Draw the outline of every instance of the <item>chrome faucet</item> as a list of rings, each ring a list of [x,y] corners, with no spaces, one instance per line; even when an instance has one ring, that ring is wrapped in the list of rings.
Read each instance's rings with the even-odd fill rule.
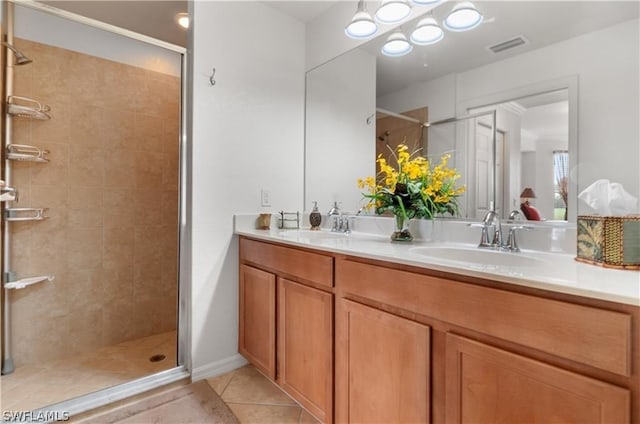
[[[488,248],[499,249],[511,252],[519,252],[520,250],[517,244],[516,235],[516,231],[520,229],[530,229],[530,227],[522,225],[518,225],[510,227],[506,243],[503,240],[502,224],[498,215],[495,211],[490,210],[485,216],[481,224],[469,224],[469,226],[482,228],[481,240],[477,246],[481,248]],[[494,227],[493,237],[489,237],[489,229]],[[510,215],[510,220],[514,214],[513,211]]]
[[[503,249],[512,252],[519,252],[520,250],[517,243],[516,236],[516,231],[519,229],[525,229],[527,230],[531,228],[523,225],[518,225],[516,226],[512,226],[509,230],[507,242],[506,244],[502,246]]]
[[[488,211],[483,220],[483,224],[484,228],[488,228],[493,227],[494,229],[493,234],[493,238],[491,242],[488,247],[501,247],[502,245],[502,227],[499,216],[495,210]],[[488,246],[480,246],[482,247],[486,247]],[[488,240],[488,233],[487,238]]]
[[[336,200],[333,207],[329,211],[327,215],[330,220],[331,224],[331,232],[337,232],[341,231],[340,227],[342,226],[341,212],[338,206],[338,202]]]
[[[340,216],[339,216],[337,220],[338,220],[337,232],[347,233],[347,234],[351,233],[353,225],[352,220],[354,220],[356,216],[350,215],[342,215]]]
[[[521,220],[523,219],[523,215],[522,214],[519,210],[515,209],[510,212],[508,219],[511,221],[517,220]]]
[[[478,228],[482,228],[481,239],[477,247],[484,248],[496,248],[502,244],[502,239],[501,228],[498,215],[495,211],[489,210],[480,224],[469,224],[470,227]],[[493,237],[489,236],[489,229],[493,227],[494,228]]]

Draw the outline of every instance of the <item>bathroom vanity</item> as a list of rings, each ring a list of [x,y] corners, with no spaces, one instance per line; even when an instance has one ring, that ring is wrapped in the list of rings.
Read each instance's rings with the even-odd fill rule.
[[[416,257],[411,251],[415,246],[392,245],[387,238],[303,234],[292,237],[279,233],[246,229],[236,231],[240,236],[240,353],[319,419],[325,422],[397,422],[472,423],[523,422],[627,423],[640,421],[640,343],[637,330],[640,323],[640,308],[634,296],[639,287],[637,272],[605,270],[570,261],[564,267],[578,267],[575,275],[590,275],[605,287],[609,280],[630,284],[625,295],[581,288],[579,281],[558,278],[552,283],[536,284],[536,267],[558,267],[558,263],[527,264],[531,276],[521,274],[514,266],[474,269]]]

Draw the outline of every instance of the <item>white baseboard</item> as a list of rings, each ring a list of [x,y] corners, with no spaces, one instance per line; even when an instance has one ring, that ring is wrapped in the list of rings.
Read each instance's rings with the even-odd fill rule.
[[[192,380],[193,382],[208,378],[215,377],[239,368],[247,364],[247,360],[239,354],[232,355],[233,356],[198,367],[192,370]]]

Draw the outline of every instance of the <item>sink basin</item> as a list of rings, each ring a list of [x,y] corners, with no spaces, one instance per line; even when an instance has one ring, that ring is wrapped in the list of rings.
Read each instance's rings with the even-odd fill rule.
[[[504,252],[491,250],[485,250],[477,248],[447,247],[437,246],[424,246],[410,249],[410,253],[436,259],[476,265],[497,267],[501,266],[510,267],[526,267],[539,266],[549,264],[546,260],[521,253]]]
[[[336,232],[324,231],[298,230],[285,230],[278,233],[279,236],[290,238],[294,238],[314,240],[337,239],[346,238],[349,234]]]

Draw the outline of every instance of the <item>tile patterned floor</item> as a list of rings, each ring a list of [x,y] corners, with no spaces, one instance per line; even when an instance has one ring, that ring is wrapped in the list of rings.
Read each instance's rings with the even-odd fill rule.
[[[207,379],[208,383],[230,408],[242,424],[315,424],[319,423],[315,418],[303,409],[276,385],[260,373],[253,366],[249,365],[218,377]]]
[[[48,363],[27,365],[18,368],[11,374],[0,377],[0,403],[2,411],[24,411],[36,409],[122,383],[167,369],[172,368],[176,365],[177,340],[175,331],[164,333],[105,347],[92,352]],[[157,353],[165,354],[166,358],[158,362],[150,362],[148,358]]]

